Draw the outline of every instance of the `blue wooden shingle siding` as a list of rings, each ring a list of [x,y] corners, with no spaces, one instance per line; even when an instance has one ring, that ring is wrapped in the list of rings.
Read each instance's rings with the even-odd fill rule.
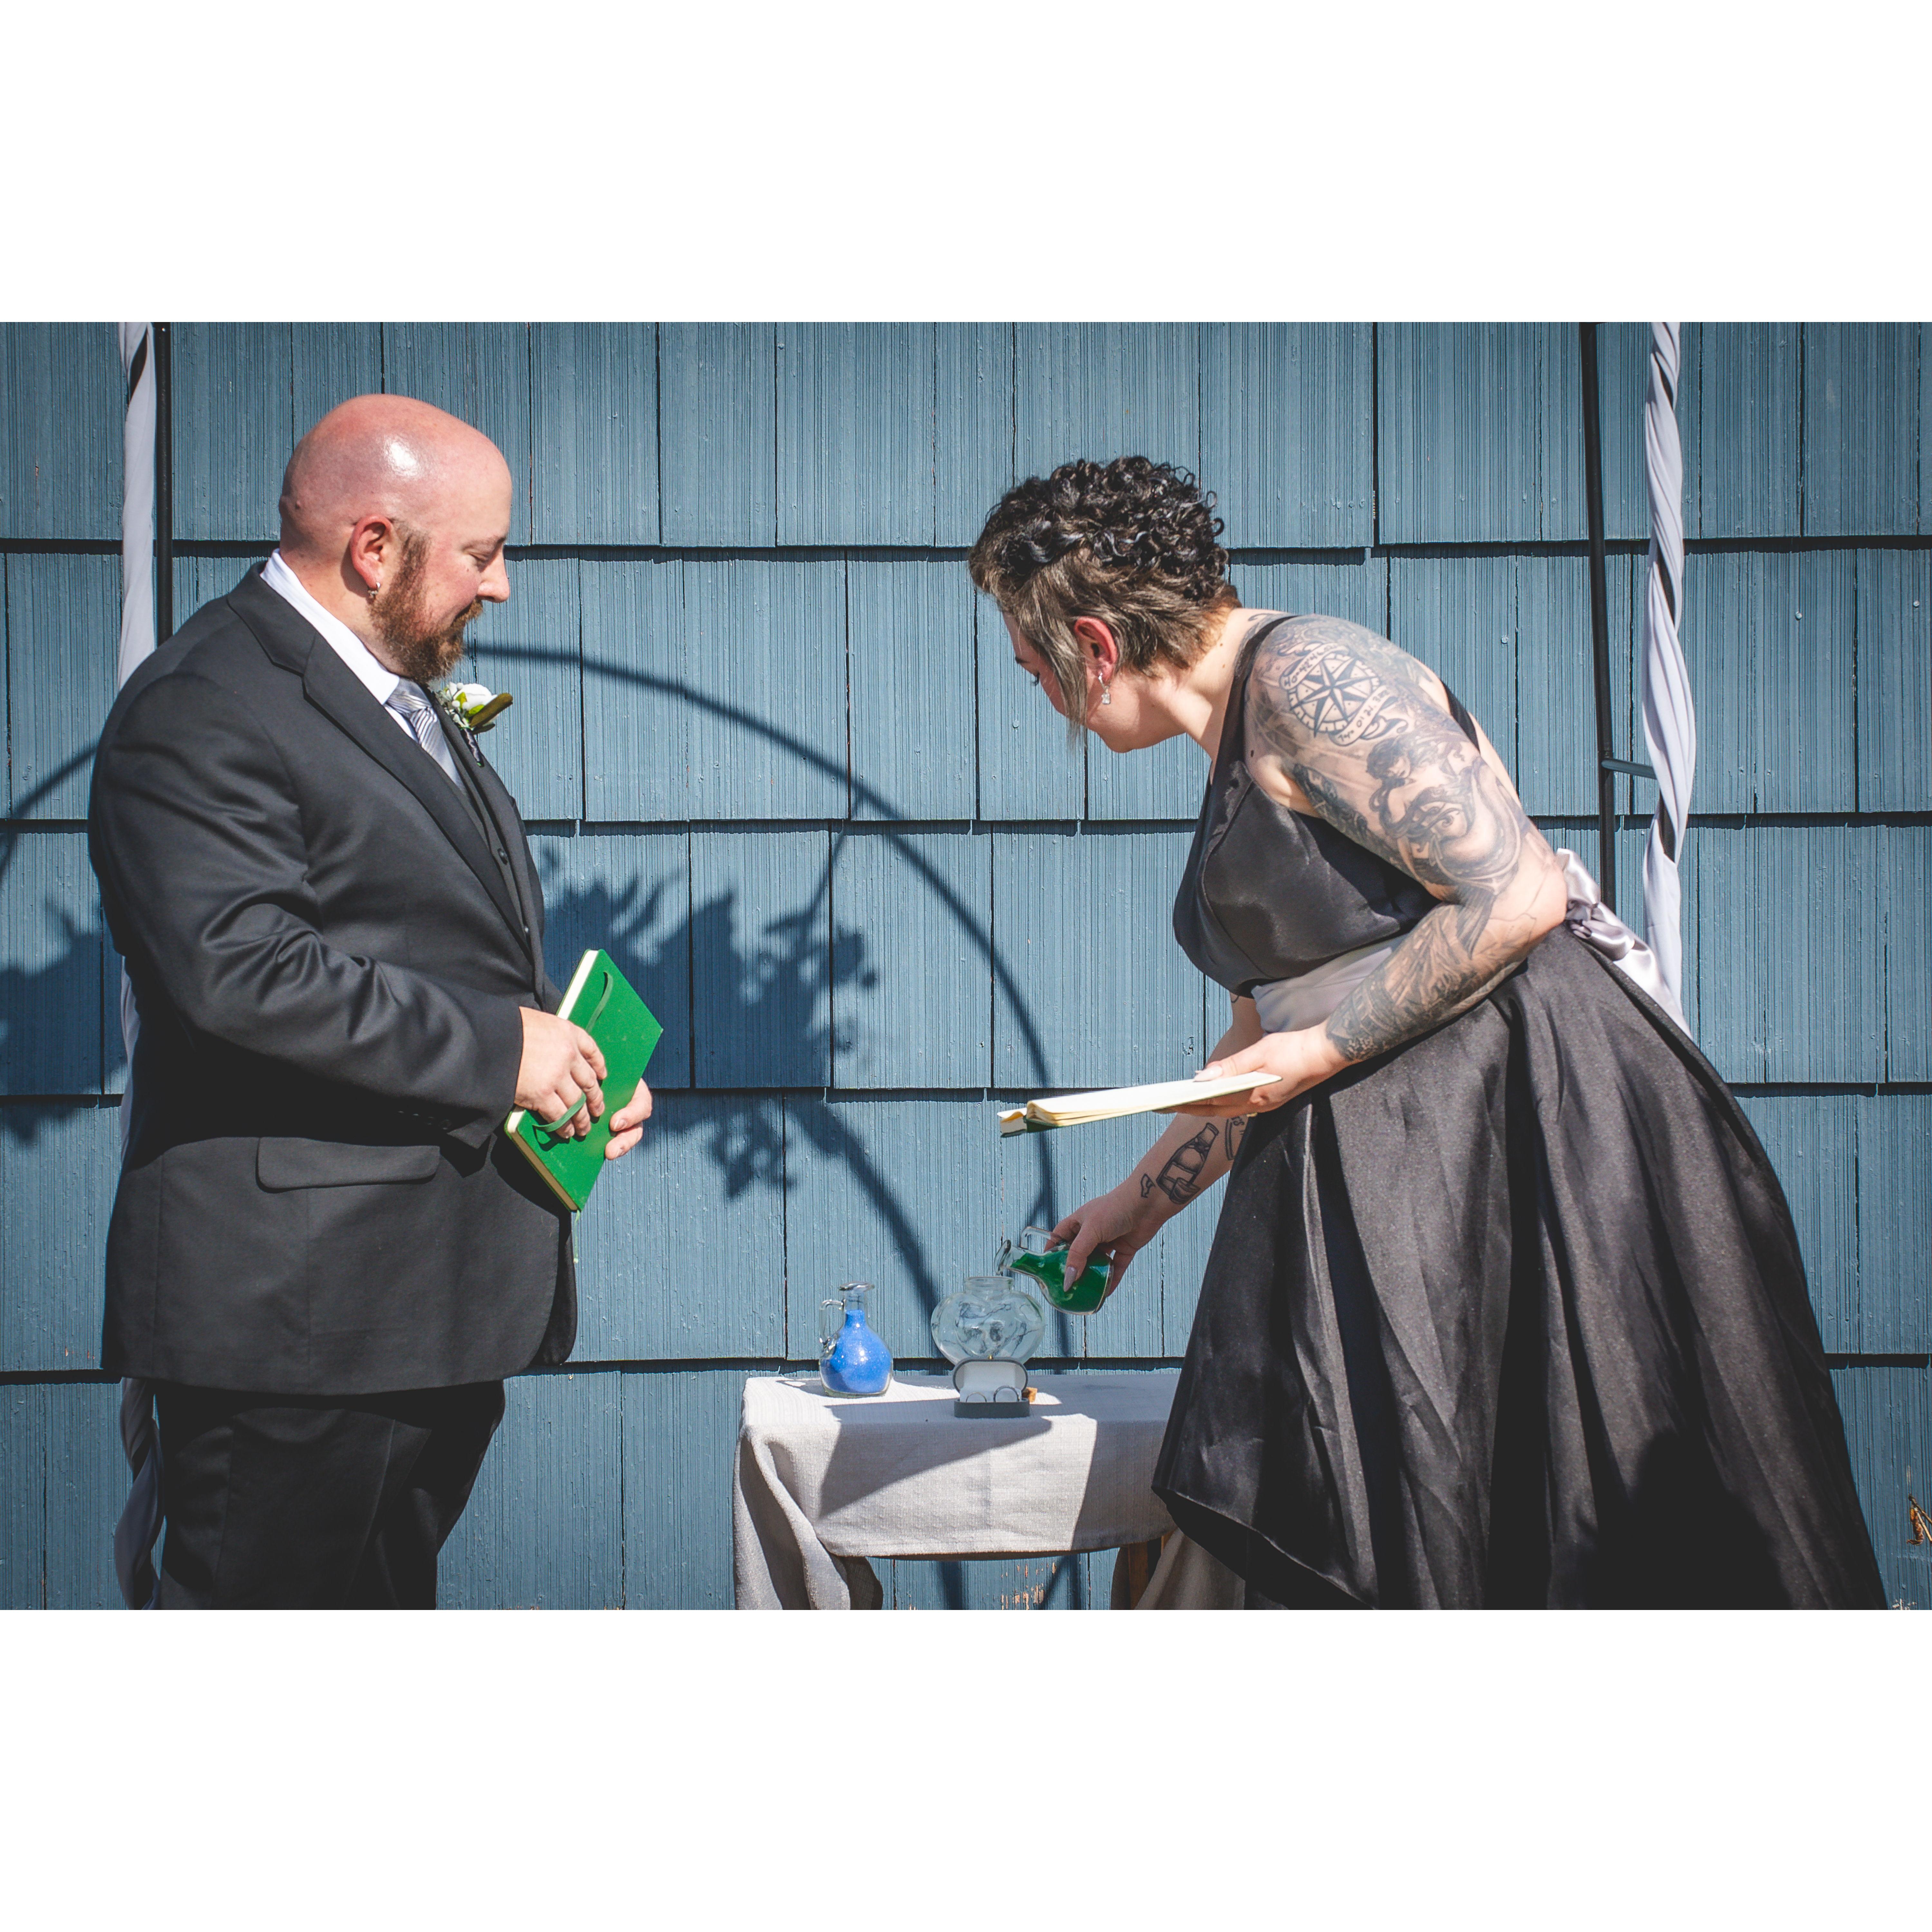
[[[786,324],[776,332],[777,542],[782,545],[881,544],[907,547],[930,544],[933,524],[935,347],[932,324],[874,325]]]
[[[1932,826],[1921,824],[1892,826],[1885,830],[1881,909],[1886,996],[1886,1078],[1896,1082],[1932,1081],[1932,897],[1928,897],[1927,880],[1932,876]]]
[[[968,548],[976,538],[988,509],[1016,478],[1013,462],[1014,361],[1013,330],[1009,324],[941,324],[935,326],[934,544],[942,546]]]
[[[832,1085],[842,1089],[974,1088],[992,1084],[994,982],[992,952],[986,939],[993,908],[993,838],[868,826],[835,836],[830,890],[834,937],[829,1005],[832,1040]]]
[[[844,561],[836,553],[596,561],[582,565],[586,814],[595,820],[844,818],[849,800]]]
[[[124,384],[115,329],[99,325],[9,324],[0,328],[0,541],[76,541],[119,536]]]
[[[577,1353],[586,1361],[781,1358],[784,1354],[786,1146],[785,1096],[769,1093],[694,1094],[672,1088],[654,1091],[653,1128],[638,1154],[599,1183],[600,1214],[579,1223],[578,1260],[587,1274],[610,1284],[608,1292],[583,1303]]]
[[[1802,528],[1800,446],[1800,329],[1793,323],[1688,324],[1683,329],[1678,413],[1685,470],[1684,528],[1689,538],[1760,539],[1798,536]]]
[[[1851,812],[1857,808],[1854,658],[1857,633],[1858,556],[1847,550],[1771,554],[1726,550],[1699,555],[1694,571],[1687,566],[1683,638],[1694,691],[1699,694],[1697,764],[1694,808],[1710,812]]]
[[[1231,548],[1366,547],[1374,542],[1372,412],[1367,403],[1372,363],[1372,330],[1361,324],[1278,327],[1255,325],[1203,325],[1199,332],[1201,413],[1198,472],[1219,496],[1224,542]],[[1255,398],[1269,398],[1268,409],[1254,408]]]
[[[1932,1543],[1918,1539],[1906,1507],[1909,1497],[1932,1509],[1925,1492],[1932,1479],[1932,1372],[1921,1364],[1849,1366],[1834,1370],[1834,1388],[1844,1420],[1852,1465],[1888,1595],[1894,1604],[1922,1608],[1932,1604]]]
[[[826,830],[695,830],[692,836],[692,955],[694,1080],[700,1088],[824,1087],[831,1081],[830,994],[838,948],[834,946],[829,868],[831,838]]]
[[[658,438],[658,333],[655,325],[605,326],[537,324],[531,331],[531,467],[529,486],[531,541],[538,544],[654,544],[660,536]]]
[[[768,548],[776,542],[776,330],[766,324],[660,324],[658,442],[660,463],[661,542],[670,545]]]
[[[971,820],[978,814],[974,737],[977,705],[974,594],[965,572],[951,560],[855,558],[847,562],[845,578],[852,817],[860,820]],[[1021,677],[1009,662],[1004,632],[994,620],[988,648],[994,652],[994,668],[1004,663],[1009,694]]]
[[[109,1209],[120,1158],[120,1118],[116,1106],[77,1106],[70,1102],[24,1102],[8,1107],[0,1138],[0,1358],[9,1372],[74,1372],[99,1367],[101,1280]]]
[[[1858,553],[1856,593],[1859,667],[1856,716],[1858,806],[1864,812],[1932,810],[1932,555],[1926,550],[1862,550]]]
[[[1106,459],[1132,453],[1193,469],[1198,466],[1200,430],[1198,332],[1190,325],[1022,324],[1015,331],[1013,468],[1016,476],[1042,474],[1076,457]]]
[[[1431,666],[1478,718],[1500,755],[1513,770],[1516,766],[1516,560],[1505,556],[1398,558],[1390,560],[1389,637]]]
[[[1585,535],[1584,486],[1580,456],[1582,387],[1576,330],[1568,326],[1535,324],[1396,324],[1378,330],[1381,405],[1378,417],[1380,541],[1391,543],[1568,541]]]
[[[179,540],[273,541],[278,526],[278,502],[283,470],[298,433],[293,418],[293,328],[284,324],[182,325],[173,334],[173,411],[176,478],[173,525]]]
[[[1697,884],[1694,944],[1700,1044],[1726,1078],[1735,1082],[1830,1082],[1868,1084],[1886,1078],[1882,923],[1888,908],[1881,903],[1886,832],[1880,827],[1804,824],[1698,826],[1688,848]]]
[[[290,436],[302,434],[339,401],[351,397],[380,392],[384,388],[385,344],[383,326],[376,323],[296,323],[292,326],[290,388]]]
[[[1203,979],[1172,943],[1170,924],[1173,884],[1187,855],[1187,832],[1095,827],[996,832],[993,836],[992,929],[1005,976],[994,1000],[994,1084],[1003,1088],[1070,1088],[1180,1078],[1202,1064]]]
[[[445,1559],[448,1603],[697,1606],[729,1603],[729,1460],[742,1378],[814,1358],[818,1301],[844,1279],[878,1282],[881,1330],[904,1361],[928,1356],[930,1306],[1024,1222],[1048,1220],[1119,1178],[1148,1132],[1131,1123],[1000,1145],[987,1116],[1004,1096],[1186,1070],[1226,1027],[1228,1003],[1172,946],[1168,908],[1206,768],[1184,742],[1130,759],[1066,742],[960,562],[1000,489],[1065,456],[1138,452],[1185,464],[1217,492],[1244,602],[1344,616],[1386,632],[1432,663],[1474,708],[1552,836],[1598,867],[1576,335],[1558,325],[393,325],[182,326],[176,334],[177,618],[226,591],[273,541],[279,473],[295,437],[341,397],[387,386],[455,407],[498,438],[518,488],[512,602],[478,622],[471,674],[518,700],[488,746],[533,823],[557,978],[586,944],[608,944],[664,1021],[653,1128],[578,1224],[584,1313],[572,1370],[513,1382],[505,1428]],[[1894,1598],[1932,1605],[1932,1550],[1910,1545],[1903,1497],[1929,1490],[1932,1121],[1932,550],[1917,462],[1928,392],[1920,326],[1686,325],[1682,398],[1691,538],[1684,633],[1700,715],[1695,822],[1684,861],[1688,1011],[1785,1178],[1882,1567]],[[0,850],[0,1603],[110,1604],[110,1528],[124,1493],[110,1386],[52,1378],[96,1370],[104,1223],[118,1150],[118,980],[85,860],[86,754],[110,696],[118,620],[121,376],[111,327],[0,328],[0,548],[9,761]],[[1214,1221],[1211,1202],[1172,1222],[1100,1316],[1055,1319],[1048,1348],[1068,1360],[1171,1361],[1184,1350]],[[898,1606],[1104,1604],[1112,1562],[882,1565]],[[1648,329],[1618,323],[1600,332],[1607,526],[1627,545],[1647,530],[1641,434]],[[1642,560],[1609,560],[1617,750],[1642,758],[1632,661]],[[1618,832],[1623,902],[1640,898],[1642,824]],[[1647,812],[1653,788],[1619,780],[1620,803]]]
[[[125,1496],[124,1465],[121,1460],[116,1423],[118,1389],[100,1382],[64,1382],[0,1385],[0,1609],[91,1608],[118,1605],[112,1551],[112,1525]]]
[[[472,652],[467,676],[493,689],[513,692],[514,729],[508,713],[485,739],[488,754],[530,820],[580,820],[584,815],[584,686],[582,670],[580,566],[576,559],[545,558],[525,560],[517,566],[513,598],[506,604],[487,604],[472,628]]]
[[[1919,325],[1809,324],[1804,329],[1803,527],[1805,535],[1818,537],[1910,535],[1918,530],[1919,426],[1909,406],[1891,406],[1890,398],[1909,398],[1918,386]]]
[[[120,567],[117,556],[26,554],[0,559],[4,574],[5,628],[14,646],[8,656],[6,690],[10,728],[9,816],[15,819],[74,820],[85,818],[92,747],[112,695],[120,625]]]

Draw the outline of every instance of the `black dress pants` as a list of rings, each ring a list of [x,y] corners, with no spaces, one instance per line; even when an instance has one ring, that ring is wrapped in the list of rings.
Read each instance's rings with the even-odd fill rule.
[[[156,1396],[163,1462],[164,1540],[160,1608],[435,1608],[436,1555],[463,1511],[505,1404],[501,1382],[364,1396],[296,1397],[158,1384]]]

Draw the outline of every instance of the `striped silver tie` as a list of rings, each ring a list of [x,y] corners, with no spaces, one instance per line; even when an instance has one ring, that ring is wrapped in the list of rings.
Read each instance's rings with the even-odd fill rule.
[[[400,680],[394,692],[386,701],[387,706],[400,716],[418,743],[433,758],[452,783],[461,787],[453,767],[454,759],[443,729],[438,709],[416,683]]]

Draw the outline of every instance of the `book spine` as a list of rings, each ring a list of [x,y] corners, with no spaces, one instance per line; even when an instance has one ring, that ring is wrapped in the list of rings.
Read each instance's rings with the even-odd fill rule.
[[[572,1198],[548,1166],[520,1133],[512,1136],[517,1147],[560,1202],[573,1214],[580,1211],[581,1204]]]

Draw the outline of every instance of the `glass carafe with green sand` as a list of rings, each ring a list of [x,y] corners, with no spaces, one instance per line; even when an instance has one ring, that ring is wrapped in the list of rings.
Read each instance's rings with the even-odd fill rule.
[[[1070,1285],[1064,1280],[1066,1249],[1054,1244],[1050,1229],[1030,1226],[1023,1229],[1017,1243],[1010,1245],[1001,1257],[1001,1267],[1034,1278],[1051,1305],[1063,1312],[1085,1315],[1096,1311],[1106,1296],[1111,1271],[1111,1260],[1099,1256],[1092,1256],[1076,1281]]]

